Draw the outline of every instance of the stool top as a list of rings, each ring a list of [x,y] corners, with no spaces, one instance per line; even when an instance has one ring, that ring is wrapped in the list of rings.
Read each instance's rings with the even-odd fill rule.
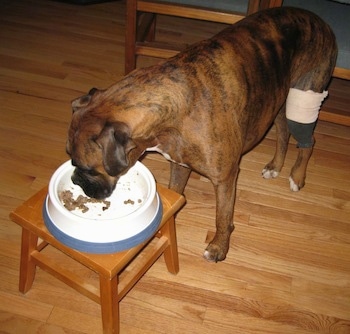
[[[53,246],[90,268],[99,272],[104,272],[108,276],[124,267],[144,246],[150,240],[148,240],[133,248],[122,252],[109,254],[93,254],[81,252],[68,247],[57,240],[47,229],[43,220],[42,213],[43,204],[48,192],[47,186],[30,198],[9,214],[12,221],[34,234]],[[163,214],[159,229],[185,204],[185,198],[181,195],[160,185],[157,185],[157,190],[163,205]]]

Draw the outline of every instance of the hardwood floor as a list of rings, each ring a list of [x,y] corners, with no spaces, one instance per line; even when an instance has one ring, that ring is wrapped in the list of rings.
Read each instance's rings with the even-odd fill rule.
[[[215,201],[212,186],[205,178],[193,173],[186,190],[187,203],[177,217],[177,229],[180,258],[180,273],[175,276],[168,273],[161,257],[121,303],[121,333],[161,333],[282,334],[329,333],[350,334],[350,127],[319,121],[316,130],[316,145],[309,166],[306,186],[300,193],[290,193],[287,176],[296,156],[295,141],[291,141],[284,169],[277,180],[263,180],[260,171],[273,154],[275,142],[273,127],[262,142],[243,158],[239,177],[234,221],[236,228],[231,240],[231,249],[225,262],[214,264],[206,262],[201,255],[214,230]],[[68,158],[65,152],[66,133],[71,114],[70,101],[93,87],[105,88],[123,76],[124,15],[125,3],[120,1],[88,6],[77,6],[46,0],[0,0],[0,181],[0,333],[101,333],[100,307],[45,272],[39,269],[32,289],[25,296],[18,292],[19,260],[21,230],[8,217],[10,211],[47,184],[54,170]],[[187,43],[206,37],[221,29],[219,25],[183,23],[161,17],[159,24],[161,38],[180,38]],[[158,154],[149,154],[142,160],[151,170],[159,183],[167,185],[169,164]],[[334,106],[349,111],[349,106],[340,95]],[[349,85],[341,83],[336,91],[350,95]],[[52,252],[52,258],[68,267],[73,265]],[[78,268],[80,275],[90,275],[93,282],[97,279],[83,268]],[[141,59],[139,66],[151,64],[151,59]]]

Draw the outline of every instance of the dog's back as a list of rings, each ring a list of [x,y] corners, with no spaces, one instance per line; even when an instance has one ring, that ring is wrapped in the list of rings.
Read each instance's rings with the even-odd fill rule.
[[[330,78],[336,61],[337,51],[335,36],[329,26],[316,15],[308,11],[300,9],[282,7],[259,12],[229,27],[210,39],[194,45],[163,65],[167,67],[177,65],[182,67],[191,81],[191,86],[199,89],[209,87],[216,90],[221,90],[223,97],[230,93],[240,108],[245,104],[247,108],[265,107],[276,112],[285,101],[289,88],[293,87],[306,90],[310,89],[316,91],[324,89]],[[266,101],[274,101],[274,105],[266,105]],[[207,99],[207,95],[203,94],[203,98]],[[228,102],[232,105],[233,98]],[[247,93],[241,94],[242,89]],[[271,96],[265,99],[267,95]]]

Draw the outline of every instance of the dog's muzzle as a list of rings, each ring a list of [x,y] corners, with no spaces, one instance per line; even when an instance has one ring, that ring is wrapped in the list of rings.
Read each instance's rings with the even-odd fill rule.
[[[115,189],[116,183],[112,184],[107,180],[106,180],[102,174],[92,175],[88,172],[82,170],[76,167],[71,178],[73,183],[81,187],[86,195],[92,198],[100,199],[104,199],[110,196]]]

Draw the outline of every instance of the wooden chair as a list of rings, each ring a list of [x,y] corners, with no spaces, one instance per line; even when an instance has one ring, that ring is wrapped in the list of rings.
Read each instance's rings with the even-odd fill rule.
[[[125,72],[126,74],[135,69],[137,56],[147,56],[161,58],[167,58],[173,56],[184,47],[177,45],[162,44],[155,41],[156,16],[159,14],[221,23],[232,24],[243,18],[247,15],[264,8],[273,7],[274,0],[173,0],[164,0],[160,1],[152,0],[127,0],[126,25],[125,58]]]

